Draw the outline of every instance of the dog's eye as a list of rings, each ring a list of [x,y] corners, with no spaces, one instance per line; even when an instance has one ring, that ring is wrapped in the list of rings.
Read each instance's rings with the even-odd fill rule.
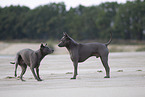
[[[63,39],[62,41],[61,39],[60,43],[64,43]]]

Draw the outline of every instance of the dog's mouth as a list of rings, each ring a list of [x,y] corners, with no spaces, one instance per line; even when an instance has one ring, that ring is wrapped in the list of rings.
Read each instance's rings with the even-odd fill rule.
[[[50,50],[48,54],[52,54],[54,51],[55,50],[51,50],[51,52]]]
[[[64,47],[63,42],[61,40],[58,45],[58,47]]]
[[[65,47],[63,45],[59,44],[58,43],[58,47]]]

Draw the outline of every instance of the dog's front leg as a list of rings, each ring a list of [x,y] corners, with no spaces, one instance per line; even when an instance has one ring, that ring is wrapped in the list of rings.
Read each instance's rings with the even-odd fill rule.
[[[30,67],[31,70],[35,79],[38,81],[40,81],[36,75],[33,67]]]
[[[78,75],[77,71],[78,65],[78,61],[74,61],[73,63],[74,69],[74,74],[72,78],[70,79],[76,79],[77,74]]]
[[[43,81],[42,80],[39,75],[39,68],[36,68],[37,78],[38,76],[39,81]]]

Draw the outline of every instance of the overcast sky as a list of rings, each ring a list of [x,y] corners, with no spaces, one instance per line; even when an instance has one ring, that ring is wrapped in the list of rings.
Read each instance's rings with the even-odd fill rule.
[[[131,0],[0,0],[0,6],[3,7],[13,5],[27,6],[32,9],[33,9],[38,6],[41,5],[43,5],[55,2],[56,3],[60,2],[64,2],[67,8],[67,11],[70,7],[74,7],[73,8],[81,4],[81,5],[88,6],[95,5],[99,5],[100,3],[107,2],[115,2],[117,1],[119,3],[125,3],[127,1],[133,1]]]

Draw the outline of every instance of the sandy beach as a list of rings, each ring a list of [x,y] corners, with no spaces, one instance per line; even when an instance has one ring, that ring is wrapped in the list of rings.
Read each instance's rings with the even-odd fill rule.
[[[70,79],[73,75],[73,66],[69,56],[65,48],[60,48],[60,49],[56,47],[56,51],[54,54],[46,56],[42,61],[40,67],[40,77],[44,80],[41,82],[39,82],[35,80],[30,70],[30,68],[27,68],[27,70],[24,76],[25,81],[27,82],[23,82],[17,78],[14,77],[14,66],[9,63],[10,61],[14,61],[16,52],[23,48],[31,48],[35,50],[37,50],[38,49],[40,44],[25,44],[27,43],[22,44],[8,45],[9,44],[2,45],[2,43],[0,43],[1,48],[0,49],[0,97],[90,97],[145,97],[145,52],[122,52],[110,53],[109,58],[109,63],[111,70],[111,78],[107,79],[104,78],[105,74],[105,71],[103,66],[100,60],[100,58],[97,59],[94,57],[89,58],[88,60],[84,62],[79,64],[79,74],[76,80],[70,80]],[[21,67],[18,67],[18,75],[20,75],[21,71]]]

